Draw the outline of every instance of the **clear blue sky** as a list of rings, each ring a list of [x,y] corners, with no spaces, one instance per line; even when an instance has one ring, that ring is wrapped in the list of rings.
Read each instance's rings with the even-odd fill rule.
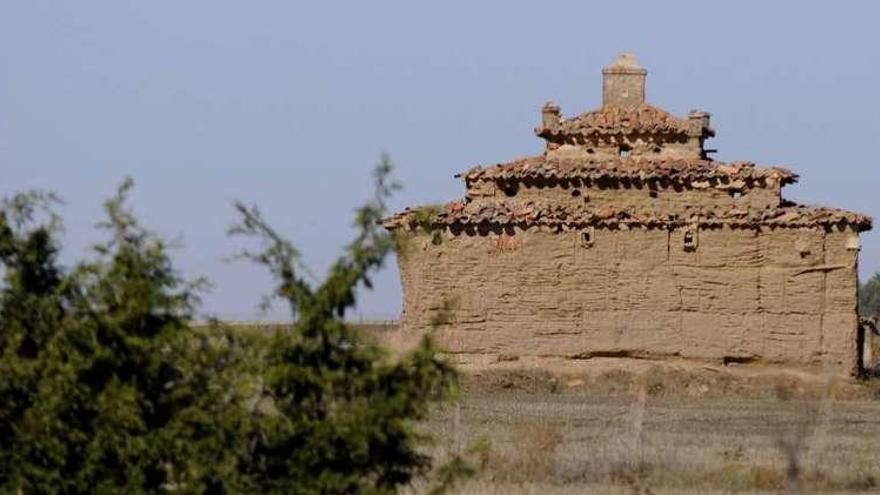
[[[878,2],[512,2],[333,2],[180,0],[0,0],[0,195],[31,188],[55,189],[66,201],[65,260],[73,260],[99,238],[92,225],[100,218],[100,204],[126,175],[138,182],[132,202],[146,225],[185,244],[173,254],[186,274],[208,276],[216,286],[205,300],[204,312],[228,318],[256,318],[256,304],[269,285],[259,268],[222,261],[242,246],[224,233],[235,217],[230,203],[235,199],[258,203],[270,220],[302,249],[306,261],[317,273],[325,270],[348,239],[352,209],[368,196],[370,168],[383,149],[392,154],[405,189],[392,201],[395,207],[459,198],[464,188],[452,175],[473,165],[494,163],[542,151],[542,142],[532,134],[543,102],[552,98],[567,116],[596,106],[600,99],[600,69],[622,51],[634,51],[648,71],[648,100],[677,114],[699,107],[712,112],[719,160],[745,159],[790,166],[802,174],[801,184],[787,188],[787,197],[798,201],[849,208],[880,217],[880,35]],[[399,312],[400,290],[396,267],[391,263],[357,310],[366,317],[388,317]],[[863,240],[862,274],[880,269],[880,235],[869,232]],[[265,317],[285,316],[281,308]]]

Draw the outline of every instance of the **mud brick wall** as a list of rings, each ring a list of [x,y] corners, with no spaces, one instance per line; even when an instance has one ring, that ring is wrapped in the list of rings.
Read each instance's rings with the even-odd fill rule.
[[[443,230],[439,235],[411,234],[401,242],[399,260],[404,290],[403,332],[434,332],[443,347],[451,353],[521,356],[556,356],[580,358],[602,355],[648,357],[677,356],[690,358],[773,362],[824,366],[837,373],[850,374],[856,365],[857,250],[853,240],[858,235],[848,229],[830,232],[820,229],[735,230],[728,227],[696,231],[696,248],[685,246],[685,229],[592,230],[587,240],[581,231],[558,233],[535,227],[509,234],[455,235]]]
[[[660,211],[671,214],[683,214],[696,208],[708,211],[714,209],[726,211],[737,208],[759,210],[777,208],[780,204],[780,186],[747,188],[737,191],[728,188],[706,186],[701,188],[650,187],[642,184],[624,186],[617,182],[612,182],[606,187],[590,187],[571,185],[561,186],[557,184],[547,186],[525,183],[505,187],[489,181],[471,184],[467,192],[468,198],[476,205],[492,205],[498,201],[515,202],[528,202],[570,206],[587,205],[598,208],[607,207],[640,211]]]

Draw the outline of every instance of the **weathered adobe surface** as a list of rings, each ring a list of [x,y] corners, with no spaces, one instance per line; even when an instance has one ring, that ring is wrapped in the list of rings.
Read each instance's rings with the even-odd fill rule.
[[[600,159],[589,157],[554,157],[546,155],[526,158],[485,168],[477,167],[459,175],[465,181],[467,189],[466,199],[484,205],[499,200],[508,201],[555,203],[565,205],[589,204],[594,207],[610,206],[619,209],[645,210],[649,209],[671,213],[686,213],[694,206],[709,206],[721,209],[769,209],[781,206],[781,186],[796,182],[797,175],[782,167],[757,167],[751,162],[724,163],[707,160],[658,158]]]
[[[489,206],[500,202],[510,205],[544,204],[548,206],[557,205],[573,209],[582,206],[594,209],[609,208],[637,213],[642,212],[688,216],[695,211],[769,210],[778,208],[782,205],[779,188],[747,188],[735,190],[701,184],[677,187],[666,184],[649,184],[610,182],[593,184],[574,181],[560,184],[537,181],[526,181],[514,187],[488,182],[481,182],[468,189],[466,197],[469,205]]]
[[[834,208],[801,206],[781,199],[782,187],[797,181],[797,175],[783,167],[759,167],[750,162],[721,163],[707,159],[704,141],[713,136],[708,113],[693,110],[686,119],[676,117],[644,102],[645,71],[624,55],[603,71],[603,106],[567,120],[555,104],[545,105],[537,134],[547,141],[545,154],[488,167],[477,167],[461,174],[467,189],[464,201],[407,210],[384,221],[397,239],[404,296],[401,332],[416,334],[434,330],[451,353],[500,359],[545,357],[581,359],[608,356],[647,358],[676,357],[820,366],[843,375],[857,371],[868,348],[860,340],[857,291],[858,233],[872,228],[870,217]]]
[[[759,230],[722,228],[699,231],[696,250],[685,246],[686,229],[594,229],[590,245],[585,244],[581,231],[559,232],[553,228],[514,229],[512,234],[492,232],[456,235],[444,228],[441,239],[421,233],[408,233],[398,257],[405,291],[402,327],[406,332],[434,332],[443,347],[453,353],[522,357],[531,356],[579,358],[606,356],[657,358],[671,356],[728,361],[761,361],[807,365],[820,365],[840,374],[852,373],[856,365],[856,251],[851,249],[854,230],[827,232],[823,229],[779,229],[769,235]]]
[[[765,210],[777,208],[781,205],[779,189],[761,188],[733,190],[703,185],[678,187],[667,184],[642,184],[636,183],[622,184],[618,182],[600,183],[596,185],[574,181],[567,183],[543,183],[539,181],[526,181],[514,187],[483,181],[479,186],[468,189],[466,199],[470,203],[485,206],[501,202],[508,204],[536,204],[557,205],[575,208],[581,206],[597,209],[604,207],[635,212],[645,211],[672,214],[687,215],[696,209],[716,209],[720,211],[735,210]]]
[[[436,332],[446,350],[457,354],[498,358],[563,357],[574,359],[608,356],[647,358],[681,357],[732,362],[755,361],[819,367],[842,375],[857,371],[857,290],[858,232],[871,228],[871,218],[841,209],[802,206],[783,201],[778,208],[725,208],[705,202],[688,205],[681,212],[613,206],[568,205],[557,202],[526,202],[509,198],[489,202],[463,201],[421,210],[408,210],[385,221],[399,239],[399,263],[405,294],[401,328],[407,332]]]

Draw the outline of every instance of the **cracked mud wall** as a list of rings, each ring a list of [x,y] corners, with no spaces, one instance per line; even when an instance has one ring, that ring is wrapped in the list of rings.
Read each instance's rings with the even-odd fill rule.
[[[398,256],[404,291],[403,332],[434,332],[442,346],[450,353],[496,356],[557,356],[577,358],[606,355],[649,357],[676,356],[704,359],[756,360],[803,365],[822,365],[839,374],[850,374],[856,365],[857,250],[853,249],[854,232],[817,229],[734,230],[727,227],[686,233],[686,229],[591,230],[587,240],[581,231],[557,233],[535,227],[512,234],[454,235],[445,230],[438,235],[420,234],[407,238]],[[697,246],[686,250],[685,236]]]
[[[670,186],[636,184],[624,186],[613,180],[603,187],[587,187],[574,184],[545,186],[538,183],[525,183],[506,187],[487,180],[469,184],[467,197],[477,205],[491,205],[499,201],[575,206],[585,204],[597,207],[612,207],[616,209],[626,209],[656,211],[673,214],[683,214],[693,210],[696,204],[703,209],[731,210],[737,208],[761,210],[780,207],[780,188],[778,184],[765,187],[753,187],[711,186],[707,183],[701,188],[674,188]]]

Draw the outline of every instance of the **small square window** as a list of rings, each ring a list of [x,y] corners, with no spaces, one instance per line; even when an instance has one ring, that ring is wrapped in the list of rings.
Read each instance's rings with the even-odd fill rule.
[[[586,229],[581,232],[581,237],[580,239],[581,247],[585,248],[589,248],[593,247],[594,243],[594,237],[595,231],[593,227],[589,227],[591,228]]]
[[[698,243],[698,235],[696,229],[688,229],[684,231],[683,241],[684,249],[687,251],[693,251],[697,249]]]
[[[861,247],[860,240],[857,234],[855,234],[847,237],[845,245],[848,250],[853,251],[860,251]]]

